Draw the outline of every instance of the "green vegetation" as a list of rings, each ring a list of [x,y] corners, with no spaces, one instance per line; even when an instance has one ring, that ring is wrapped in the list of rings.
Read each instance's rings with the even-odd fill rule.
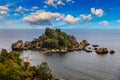
[[[33,40],[33,43],[35,40],[35,42],[39,41],[43,42],[41,48],[55,49],[59,49],[64,48],[70,49],[78,46],[78,43],[76,39],[73,35],[68,35],[64,32],[60,32],[62,31],[59,29],[57,29],[53,30],[55,29],[46,28],[45,33],[46,34],[44,34],[37,39]]]
[[[46,28],[45,31],[45,33],[31,41],[27,41],[23,43],[23,42],[22,40],[18,40],[15,44],[14,42],[11,47],[12,47],[12,50],[34,50],[32,49],[36,50],[40,50],[45,52],[46,53],[65,53],[69,51],[80,50],[79,48],[79,44],[76,39],[73,35],[68,35],[67,33],[63,32],[59,29],[54,29]],[[83,47],[85,47],[84,45]]]
[[[54,78],[53,79],[52,73],[48,66],[46,62],[42,62],[40,65],[36,66],[30,66],[30,63],[29,62],[25,62],[23,63],[25,64],[21,65],[22,62],[20,58],[19,57],[19,53],[15,52],[11,51],[13,52],[7,52],[7,51],[6,49],[2,49],[2,51],[0,53],[0,80],[59,80]]]

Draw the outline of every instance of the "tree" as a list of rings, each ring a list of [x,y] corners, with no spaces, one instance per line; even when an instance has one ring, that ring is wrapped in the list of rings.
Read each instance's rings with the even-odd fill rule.
[[[3,63],[0,63],[0,80],[22,80],[24,78],[23,73],[21,66],[18,65],[11,60],[7,60],[9,61],[5,61],[3,65]]]
[[[0,80],[29,80],[27,79],[32,80],[56,80],[52,75],[51,71],[48,66],[46,62],[41,63],[41,65],[37,66],[30,66],[30,63],[29,62],[25,62],[23,66],[21,64],[21,59],[19,58],[19,54],[16,52],[10,51],[12,52],[6,52],[8,51],[4,49],[4,50],[1,51],[0,58]]]
[[[46,48],[50,49],[49,48],[51,49],[56,48],[58,47],[58,43],[57,40],[53,39],[48,39],[50,38],[47,39],[43,41],[43,46],[41,47]]]
[[[49,80],[47,79],[51,80],[53,78],[51,70],[49,68],[47,63],[46,62],[42,62],[41,65],[37,66],[37,68],[38,68],[36,72],[38,76],[39,79],[42,80]]]

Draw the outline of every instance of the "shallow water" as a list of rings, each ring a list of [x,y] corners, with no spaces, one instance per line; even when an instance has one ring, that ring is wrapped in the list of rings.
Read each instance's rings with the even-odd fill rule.
[[[76,37],[78,41],[80,41],[84,39],[88,40],[91,44],[98,44],[102,47],[107,47],[107,48],[116,50],[116,53],[113,55],[108,54],[106,55],[99,55],[93,52],[91,53],[87,53],[83,51],[78,51],[70,52],[65,54],[61,54],[45,55],[38,51],[29,51],[29,50],[21,52],[21,57],[25,56],[29,56],[31,61],[31,64],[34,65],[38,65],[42,62],[44,61],[48,62],[48,63],[54,74],[54,75],[59,77],[65,80],[120,80],[120,42],[120,31],[118,30],[62,30],[64,31],[75,36]],[[28,30],[15,30],[17,29],[11,30],[6,30],[2,29],[4,30],[0,30],[0,49],[5,48],[8,50],[12,49],[10,47],[12,43],[18,41],[16,40],[21,40],[25,41],[27,40],[31,40],[38,37],[39,36],[45,31],[43,30],[36,30],[32,29]]]

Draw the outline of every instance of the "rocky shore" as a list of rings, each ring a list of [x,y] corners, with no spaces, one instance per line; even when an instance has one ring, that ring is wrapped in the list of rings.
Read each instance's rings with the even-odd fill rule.
[[[89,53],[91,52],[95,52],[99,54],[106,54],[108,53],[113,54],[116,52],[113,50],[108,50],[107,48],[99,47],[99,45],[92,45],[86,40],[80,41],[82,42],[77,42],[76,38],[72,35],[69,35],[64,32],[60,32],[62,31],[59,29],[54,30],[49,28],[46,28],[45,33],[41,36],[39,38],[35,39],[32,41],[27,41],[23,42],[22,40],[18,40],[17,42],[13,43],[11,47],[13,51],[14,50],[17,50],[15,51],[22,50],[39,50],[45,53],[66,53],[72,51],[85,51]]]
[[[23,42],[22,40],[18,40],[17,42],[12,44],[12,50],[17,50],[15,51],[22,50],[39,50],[45,53],[64,53],[74,51],[85,51],[89,53],[91,52],[95,52],[99,54],[107,54],[108,53],[113,54],[116,52],[113,50],[109,50],[106,48],[102,48],[98,46],[100,45],[95,46],[97,45],[93,45],[90,47],[89,48],[90,44],[87,40],[85,40],[81,41],[78,47],[77,47],[70,49],[65,48],[59,49],[52,49],[42,48],[38,47],[38,44],[36,44],[36,48],[32,48],[31,45],[33,44],[29,41]]]
[[[36,44],[34,48],[32,48],[32,42],[29,41],[23,42],[22,40],[19,40],[18,41],[12,44],[11,48],[12,47],[12,50],[16,50],[17,52],[18,50],[39,50],[45,52],[45,53],[66,53],[66,52],[70,52],[70,51],[81,51],[81,50],[87,51],[86,47],[89,45],[89,44],[87,40],[84,40],[82,42],[80,42],[80,44],[78,45],[78,47],[74,47],[74,48],[68,49],[66,46],[65,48],[61,48],[61,49],[48,49],[48,48],[41,48],[41,47],[39,47],[39,46],[42,46],[40,45],[40,42]],[[38,46],[39,45],[39,46]]]

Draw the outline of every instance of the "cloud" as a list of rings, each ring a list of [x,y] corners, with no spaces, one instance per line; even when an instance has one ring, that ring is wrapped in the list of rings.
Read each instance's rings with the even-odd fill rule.
[[[62,20],[65,18],[65,15],[62,15],[56,18],[57,21]]]
[[[7,11],[10,10],[8,8],[4,6],[0,6],[0,15],[4,15],[8,13]]]
[[[7,11],[8,9],[8,8],[4,6],[0,6],[0,10]]]
[[[105,26],[108,26],[109,24],[109,22],[105,20],[106,21],[102,21],[98,23],[101,24]]]
[[[55,8],[58,8],[58,5],[64,5],[65,7],[65,1],[63,0],[46,0],[45,3],[46,4],[51,6]],[[70,3],[68,2],[74,3],[76,1],[70,0],[66,0],[66,3]],[[45,7],[46,7],[46,6],[45,5]]]
[[[57,8],[55,2],[54,4],[54,0],[47,0],[45,3],[56,8]]]
[[[39,9],[39,7],[35,6],[33,6],[30,10],[30,11],[34,11]]]
[[[72,2],[72,0],[66,0],[66,2]]]
[[[7,11],[0,11],[0,14],[3,15],[7,14]]]
[[[120,23],[120,20],[117,20],[118,23]]]
[[[73,0],[66,0],[66,3],[72,2],[70,3],[75,3],[75,1]]]
[[[99,9],[91,8],[91,13],[97,16],[102,17],[104,15],[104,11],[101,9]]]
[[[16,12],[20,12],[27,11],[29,10],[21,6],[19,6],[15,11]]]
[[[48,8],[48,6],[46,5],[44,5],[44,8]]]
[[[81,19],[86,20],[91,20],[92,19],[92,15],[90,14],[86,15],[82,14],[80,15]]]
[[[47,12],[43,11],[39,11],[39,12],[32,13],[32,14],[27,16],[23,18],[24,21],[30,23],[32,25],[42,25],[40,26],[50,25],[48,26],[52,25],[52,22],[54,18],[57,18],[61,16],[61,14],[57,13]]]
[[[18,16],[18,14],[16,13],[14,13],[14,16]]]
[[[65,3],[63,3],[63,2],[59,0],[57,3],[59,5],[65,5]]]
[[[14,11],[19,12],[23,11],[23,7],[21,6],[20,6]]]
[[[72,24],[77,22],[81,19],[79,18],[75,18],[71,15],[68,14],[65,18],[64,20],[67,24],[68,23]]]

